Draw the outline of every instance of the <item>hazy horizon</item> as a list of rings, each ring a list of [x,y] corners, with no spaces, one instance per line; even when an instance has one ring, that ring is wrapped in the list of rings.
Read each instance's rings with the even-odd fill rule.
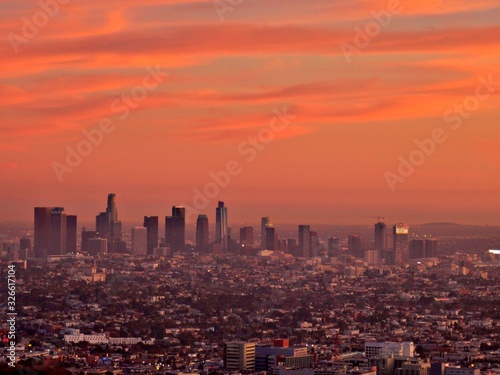
[[[116,192],[120,219],[139,222],[144,215],[168,216],[171,205],[193,205],[193,199],[202,202],[200,212],[212,216],[218,199],[227,203],[230,221],[249,222],[270,215],[276,222],[365,224],[368,217],[381,215],[396,223],[454,222],[484,225],[500,225],[499,118],[500,64],[498,48],[500,37],[500,6],[494,0],[417,2],[297,0],[245,1],[220,9],[213,2],[168,0],[62,2],[50,12],[35,2],[6,1],[2,2],[0,97],[0,171],[3,177],[0,186],[1,220],[29,220],[34,206],[60,206],[88,221],[105,208],[107,192]]]
[[[264,211],[264,207],[251,207],[246,209],[224,202],[228,210],[229,223],[238,223],[242,225],[249,223],[260,223],[260,217],[269,216],[272,222],[284,225],[298,224],[370,226],[379,220],[377,215],[370,216],[370,211],[360,211],[358,216],[353,213],[344,216],[344,222],[339,219],[340,212],[333,212],[330,219],[317,219],[316,211],[307,205],[299,214],[299,204],[294,205],[287,210],[271,212],[271,210]],[[64,207],[66,214],[77,215],[80,223],[95,223],[95,215],[106,210],[106,194],[102,195],[100,202],[94,202],[91,206],[81,201],[75,201],[64,205],[63,200],[52,200],[50,204],[36,204],[22,212],[17,212],[11,217],[0,217],[0,222],[33,222],[34,207]],[[500,220],[491,222],[485,221],[460,221],[452,216],[427,216],[423,214],[418,216],[408,211],[408,215],[386,216],[380,215],[382,221],[389,225],[403,222],[415,226],[427,224],[443,223],[473,226],[500,226]],[[156,208],[146,211],[140,203],[130,202],[136,213],[132,213],[117,194],[117,205],[119,218],[122,222],[142,224],[143,216],[157,216],[163,220],[165,216],[170,216],[172,205],[183,205],[177,202],[161,210]],[[194,225],[198,214],[206,214],[211,222],[215,222],[215,211],[217,200],[211,205],[205,209],[197,210],[194,206],[186,205],[193,209],[187,211],[187,222]],[[350,222],[345,218],[350,217]],[[294,216],[294,220],[289,218]]]

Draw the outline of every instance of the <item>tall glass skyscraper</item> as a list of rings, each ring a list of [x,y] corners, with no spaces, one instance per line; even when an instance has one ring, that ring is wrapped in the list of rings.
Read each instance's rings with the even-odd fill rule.
[[[147,255],[154,255],[154,248],[158,247],[159,237],[159,221],[158,216],[144,216],[144,221],[143,225],[147,230]]]
[[[209,252],[209,223],[207,215],[199,215],[197,219],[196,228],[196,249],[200,254],[205,254]]]
[[[245,226],[240,228],[240,243],[245,246],[253,246],[253,228],[249,226]]]
[[[386,241],[386,224],[382,222],[377,222],[375,225],[375,248],[379,253],[380,256],[384,250],[385,250],[387,246]]]
[[[260,245],[261,250],[263,250],[267,249],[266,236],[266,228],[268,225],[272,225],[269,217],[262,217],[261,220],[261,247]]]
[[[121,240],[122,232],[121,223],[118,219],[118,215],[117,210],[116,203],[115,199],[116,195],[110,192],[107,199],[107,207],[105,212],[101,212],[100,214],[96,216],[96,230],[102,238],[106,238],[111,241],[115,240],[117,241]]]
[[[221,244],[221,251],[226,252],[228,248],[228,228],[227,211],[227,207],[224,206],[224,202],[219,201],[216,210],[216,227],[215,242]]]
[[[185,249],[185,208],[182,206],[172,206],[172,216],[167,216],[165,219],[165,238],[166,246],[170,247],[172,252],[183,252]]]
[[[266,249],[269,250],[277,250],[277,233],[275,227],[270,224],[266,226],[265,234],[266,238]]]
[[[301,257],[310,258],[311,256],[311,244],[310,225],[299,225],[298,230],[299,253],[300,258]]]
[[[408,237],[409,231],[409,225],[402,223],[398,223],[393,228],[393,256],[394,258],[392,264],[401,265],[409,259]]]
[[[34,250],[36,258],[42,258],[46,257],[49,252],[51,244],[51,238],[50,240],[51,230],[50,232],[51,224],[51,215],[52,207],[34,207]]]
[[[51,255],[64,255],[69,251],[76,252],[76,227],[77,217],[74,215],[67,216],[62,207],[35,207],[34,212],[34,249],[36,258],[45,258]]]
[[[363,250],[361,237],[358,235],[349,235],[348,238],[348,250],[350,254],[351,255],[359,259],[363,259],[364,258],[364,254]]]

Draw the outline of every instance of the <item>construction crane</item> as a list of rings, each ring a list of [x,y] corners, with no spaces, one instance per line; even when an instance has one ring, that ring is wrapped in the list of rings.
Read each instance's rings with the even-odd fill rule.
[[[385,219],[385,217],[380,216],[374,217],[376,216],[371,216],[367,218],[377,218],[378,222],[380,222],[380,219]]]

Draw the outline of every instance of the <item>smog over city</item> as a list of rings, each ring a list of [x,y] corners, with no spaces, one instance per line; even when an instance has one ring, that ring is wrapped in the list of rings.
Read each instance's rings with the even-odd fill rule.
[[[0,4],[0,226],[0,374],[112,375],[500,375],[500,3],[492,0],[305,0],[105,0],[3,0]]]

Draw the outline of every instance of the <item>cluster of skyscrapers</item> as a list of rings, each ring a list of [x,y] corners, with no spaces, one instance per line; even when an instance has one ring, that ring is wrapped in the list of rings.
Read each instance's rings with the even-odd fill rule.
[[[400,265],[413,259],[436,257],[437,241],[430,239],[417,239],[409,240],[409,226],[402,223],[394,225],[388,232],[386,224],[379,220],[374,227],[374,246],[364,246],[359,235],[349,235],[347,242],[347,252],[342,249],[339,239],[334,237],[328,238],[326,249],[321,243],[317,232],[311,230],[310,225],[298,225],[298,239],[279,239],[277,230],[269,217],[261,217],[260,246],[254,244],[254,229],[250,226],[241,226],[238,243],[232,236],[231,229],[228,225],[228,211],[223,201],[219,201],[215,211],[215,240],[211,243],[209,229],[209,217],[202,213],[197,219],[194,251],[204,254],[220,254],[229,253],[251,254],[253,250],[266,251],[281,251],[298,257],[311,258],[322,256],[336,257],[348,255],[365,260],[372,264]],[[166,255],[185,251],[189,249],[186,245],[186,209],[182,206],[173,206],[171,215],[165,217],[165,235],[161,239],[159,235],[159,216],[144,216],[143,226],[131,228],[131,251],[137,255]],[[35,229],[34,256],[39,258],[77,252],[77,216],[67,215],[62,207],[35,207]],[[95,230],[90,231],[83,228],[81,236],[81,251],[93,255],[105,254],[109,252],[120,253],[127,253],[127,244],[122,237],[122,223],[118,218],[115,194],[108,194],[106,210],[96,216]]]
[[[35,220],[34,233],[35,231],[34,248],[35,252],[34,254],[36,258],[46,258],[47,256],[65,254],[68,252],[76,252],[77,246],[77,216],[73,215],[67,215],[62,207],[36,207],[34,212]]]
[[[412,259],[417,259],[437,257],[437,240],[431,239],[415,239],[409,240],[409,225],[402,223],[397,224],[392,227],[392,233],[387,233],[387,228],[385,223],[379,221],[375,225],[375,250],[378,256],[384,258],[386,264],[399,265],[406,263]]]

